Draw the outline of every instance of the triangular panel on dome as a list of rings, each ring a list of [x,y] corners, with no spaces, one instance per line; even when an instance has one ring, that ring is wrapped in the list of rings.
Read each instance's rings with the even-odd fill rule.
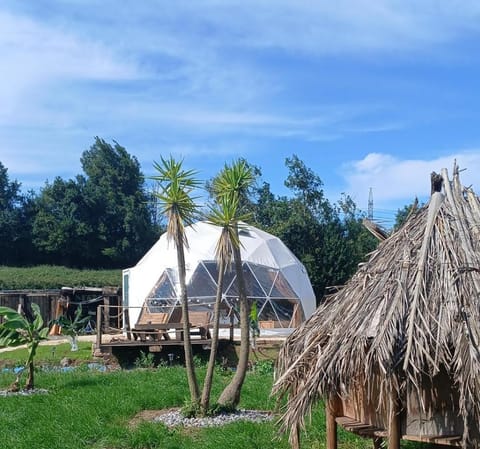
[[[264,296],[270,296],[270,292],[272,288],[275,278],[277,277],[278,269],[269,267],[267,266],[263,266],[251,263],[249,266],[262,288],[264,292]]]
[[[150,313],[159,312],[164,312],[164,307],[167,306],[174,305],[177,299],[177,295],[169,275],[169,271],[167,268],[162,274],[152,290],[148,295],[146,299],[146,304],[149,309]]]
[[[245,285],[247,292],[247,296],[253,298],[263,298],[267,296],[266,291],[262,287],[254,273],[253,269],[255,268],[255,265],[250,263],[244,263],[244,275]]]
[[[299,299],[298,295],[295,293],[289,283],[281,272],[279,272],[275,280],[274,284],[270,293],[270,297],[275,298],[282,298]]]
[[[199,262],[187,286],[187,293],[188,297],[211,297],[215,298],[216,294],[217,286],[216,282],[212,279],[217,279],[216,277],[212,277],[212,273],[207,268],[207,263]]]
[[[294,313],[295,303],[289,300],[285,299],[270,299],[270,302],[276,314],[280,321],[284,326],[284,327],[288,327],[288,325]]]
[[[278,318],[272,306],[269,301],[264,301],[260,303],[257,300],[258,318],[259,321],[278,320]]]

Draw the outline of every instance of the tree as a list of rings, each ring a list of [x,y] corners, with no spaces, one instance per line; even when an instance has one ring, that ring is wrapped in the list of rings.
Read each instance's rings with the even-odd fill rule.
[[[293,193],[292,197],[282,196],[277,198],[271,193],[269,185],[265,183],[257,190],[258,198],[255,216],[256,224],[260,227],[280,238],[305,265],[318,301],[322,299],[328,286],[342,285],[356,270],[357,265],[365,255],[376,247],[377,242],[361,224],[361,215],[350,197],[344,196],[337,204],[333,204],[324,196],[322,180],[295,155],[285,160],[289,173],[285,184]]]
[[[247,295],[243,271],[243,267],[241,257],[239,231],[239,225],[240,217],[238,216],[233,218],[232,226],[235,238],[232,242],[233,256],[239,295],[241,339],[239,358],[236,371],[230,383],[225,387],[218,400],[219,405],[235,408],[239,404],[241,391],[248,367],[250,344],[250,305]],[[252,185],[255,179],[250,166],[243,160],[238,160],[230,166],[226,165],[220,173],[214,180],[213,190],[218,201],[233,204],[238,203]]]
[[[176,161],[172,156],[168,159],[161,158],[160,163],[155,162],[154,167],[158,174],[151,178],[158,182],[161,188],[160,192],[156,193],[160,203],[160,207],[167,219],[167,238],[174,243],[177,253],[177,263],[179,279],[183,326],[185,361],[192,405],[194,408],[199,401],[199,388],[194,366],[192,347],[190,336],[189,313],[186,283],[186,272],[184,248],[189,246],[183,227],[193,224],[196,218],[198,207],[195,203],[195,199],[191,195],[192,191],[200,185],[199,181],[195,178],[197,171],[182,169],[183,161]]]
[[[45,262],[79,267],[106,268],[120,267],[136,263],[139,259],[154,242],[156,228],[152,224],[147,195],[144,191],[144,179],[137,160],[129,155],[125,148],[115,142],[113,146],[97,137],[90,149],[84,152],[81,159],[84,174],[67,181],[57,176],[52,184],[47,183],[42,190],[37,202],[38,211],[33,224],[33,237],[36,247],[42,252]]]
[[[55,178],[52,184],[47,183],[42,190],[37,202],[38,211],[33,224],[33,240],[36,246],[44,255],[44,262],[62,264],[68,266],[94,266],[98,261],[98,254],[95,250],[95,242],[98,238],[97,231],[90,218],[91,212],[85,192],[85,179],[79,175],[76,180],[65,181],[59,177]]]
[[[0,316],[4,318],[4,322],[0,324],[0,347],[11,346],[27,345],[28,355],[25,365],[28,371],[25,389],[29,390],[34,388],[34,360],[39,342],[47,338],[49,328],[44,326],[44,322],[41,315],[39,306],[33,302],[31,305],[33,311],[34,317],[33,321],[28,320],[24,315],[8,307],[0,307]],[[18,384],[18,377],[15,383]]]
[[[210,212],[206,218],[213,225],[221,227],[221,234],[216,246],[215,258],[216,258],[218,271],[216,297],[215,301],[211,347],[207,369],[202,392],[201,405],[202,414],[206,415],[209,409],[212,383],[218,346],[220,312],[224,283],[224,276],[226,271],[231,269],[234,248],[241,246],[238,239],[237,226],[238,221],[248,218],[238,214],[239,205],[238,198],[227,196],[220,196],[217,200],[215,205],[211,207]]]
[[[7,168],[0,161],[0,264],[21,264],[27,261],[34,262],[36,258],[32,251],[31,231],[33,211],[33,193],[26,196],[21,194],[20,190],[21,184],[16,181],[10,181]]]
[[[130,156],[126,149],[114,141],[113,145],[109,144],[102,139],[96,137],[93,145],[81,155],[81,163],[86,176],[85,189],[86,200],[89,204],[91,223],[97,234],[96,244],[103,264],[115,267],[135,263],[155,241],[155,229],[152,225],[151,217],[148,205],[148,197],[144,190],[144,178],[141,172],[139,163],[134,156]]]

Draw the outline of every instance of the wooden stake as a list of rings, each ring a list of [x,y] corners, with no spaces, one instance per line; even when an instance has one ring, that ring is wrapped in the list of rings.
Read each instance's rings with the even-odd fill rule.
[[[326,449],[337,449],[337,424],[335,419],[336,417],[336,402],[332,399],[328,399],[326,406],[326,438],[327,440],[326,445]]]
[[[400,449],[401,432],[400,409],[400,402],[396,392],[394,388],[390,397],[389,417],[388,440],[388,449]]]

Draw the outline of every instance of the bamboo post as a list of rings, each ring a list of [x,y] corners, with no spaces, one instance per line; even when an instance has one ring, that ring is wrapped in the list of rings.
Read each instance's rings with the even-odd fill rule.
[[[326,449],[337,449],[337,427],[336,416],[337,412],[338,398],[329,398],[326,404]]]
[[[393,388],[390,395],[389,414],[388,441],[388,449],[400,449],[401,432],[400,409],[400,402],[398,396],[397,391]]]

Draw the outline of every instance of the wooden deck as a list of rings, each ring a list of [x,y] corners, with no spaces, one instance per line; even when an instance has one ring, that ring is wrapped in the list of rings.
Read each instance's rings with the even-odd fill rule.
[[[360,436],[374,439],[379,438],[384,438],[388,437],[388,432],[386,429],[382,429],[366,423],[363,423],[347,416],[340,416],[335,418],[336,423],[340,425],[347,430]],[[421,436],[415,435],[401,435],[403,440],[436,444],[460,447],[462,439],[460,435],[445,436],[439,435],[425,435]]]
[[[97,314],[97,329],[94,350],[95,354],[111,354],[115,349],[130,348],[144,348],[151,352],[161,352],[163,347],[184,346],[184,324],[181,319],[181,313],[179,309],[173,313],[150,313],[146,307],[142,308],[138,319],[134,325],[129,326],[128,310],[126,314],[126,326],[123,330],[121,335],[117,335],[110,338],[103,333],[101,305]],[[190,311],[189,318],[190,337],[192,345],[197,346],[201,345],[203,349],[209,349],[211,345],[211,330],[213,326],[211,312],[197,311]],[[220,328],[229,330],[229,336],[220,339],[233,341],[234,333],[234,326],[232,321],[230,324],[222,324]]]

